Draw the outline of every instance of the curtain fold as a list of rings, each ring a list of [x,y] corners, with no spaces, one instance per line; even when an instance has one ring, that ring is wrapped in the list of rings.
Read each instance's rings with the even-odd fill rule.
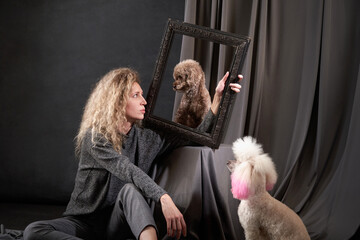
[[[242,70],[244,76],[241,92],[236,98],[224,140],[228,144],[245,135],[250,135],[256,137],[273,159],[277,167],[279,178],[272,195],[296,211],[302,218],[307,227],[312,239],[349,239],[360,225],[359,186],[360,178],[356,171],[360,169],[359,148],[356,144],[360,141],[359,122],[359,100],[360,18],[358,13],[360,2],[355,0],[330,0],[314,1],[310,0],[286,1],[254,0],[238,0],[214,1],[186,1],[185,21],[226,31],[249,36],[252,42],[249,48],[245,64]],[[230,57],[219,52],[218,56],[213,55],[209,62],[218,62],[218,80],[224,68],[224,61]],[[215,65],[207,64],[207,71]]]

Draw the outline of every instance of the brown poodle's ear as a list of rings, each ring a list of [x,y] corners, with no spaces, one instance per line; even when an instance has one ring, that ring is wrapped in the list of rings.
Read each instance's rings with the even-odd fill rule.
[[[230,172],[232,173],[234,171],[236,160],[229,160],[227,163],[227,167]]]
[[[204,84],[205,82],[205,74],[202,69],[200,65],[199,64],[198,69],[194,70],[196,71],[197,79],[200,85],[201,82],[202,83]]]
[[[188,75],[186,81],[192,88],[192,89],[196,89],[200,83],[198,79],[198,74],[199,76],[197,69],[196,71],[196,67],[193,66],[194,64],[190,65],[189,64],[187,71],[188,69]]]

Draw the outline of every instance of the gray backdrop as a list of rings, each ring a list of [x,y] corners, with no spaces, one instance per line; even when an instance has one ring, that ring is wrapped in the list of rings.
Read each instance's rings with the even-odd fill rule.
[[[0,1],[0,181],[0,201],[66,203],[73,187],[77,165],[74,156],[74,138],[77,132],[85,102],[93,86],[105,73],[114,68],[122,66],[135,68],[141,74],[143,91],[146,95],[152,76],[167,18],[183,19],[184,9],[184,2],[172,0],[149,1],[145,0],[114,0],[100,1],[96,0],[26,1]],[[57,189],[60,182],[63,187],[62,192]]]
[[[360,0],[330,0],[318,1],[308,0],[280,1],[262,0],[199,0],[197,1],[186,1],[185,20],[194,23],[226,31],[250,36],[252,40],[248,53],[246,64],[242,72],[244,76],[242,92],[237,96],[224,142],[229,144],[238,138],[247,135],[255,136],[273,158],[279,174],[279,179],[272,194],[297,212],[302,218],[310,234],[313,239],[347,239],[355,233],[360,224],[360,178],[358,172],[360,168],[360,126],[360,66]],[[221,53],[213,58],[221,63],[228,57]],[[219,73],[223,74],[223,64],[219,68]]]

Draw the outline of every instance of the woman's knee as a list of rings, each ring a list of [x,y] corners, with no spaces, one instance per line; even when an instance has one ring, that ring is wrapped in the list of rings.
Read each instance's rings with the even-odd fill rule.
[[[137,187],[132,183],[126,183],[122,188],[120,191],[120,192],[135,191],[139,191]]]
[[[133,197],[135,195],[142,195],[138,188],[133,184],[132,183],[128,183],[123,186],[118,195],[118,200],[120,200],[122,202],[126,199]]]
[[[30,224],[26,227],[23,234],[24,238],[24,240],[37,240],[42,239],[42,235],[46,232],[50,230],[51,230],[51,226],[46,223],[47,222],[42,221],[38,221]]]
[[[148,206],[148,204],[141,192],[134,184],[125,184],[118,194],[117,198],[117,202],[122,210],[136,207],[140,207],[144,208],[144,207]]]

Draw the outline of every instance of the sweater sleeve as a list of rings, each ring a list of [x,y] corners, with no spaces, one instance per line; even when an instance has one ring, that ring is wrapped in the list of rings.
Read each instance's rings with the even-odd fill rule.
[[[158,134],[162,136],[161,137],[163,140],[162,148],[160,152],[159,150],[159,155],[165,154],[176,148],[189,145],[197,145],[197,144],[185,138],[179,137],[180,136],[174,134],[170,134],[166,132],[158,132]],[[202,122],[196,129],[198,131],[204,133],[210,132],[212,128],[216,117],[212,112],[210,109],[209,111],[205,116]]]
[[[115,150],[110,143],[108,143],[105,139],[100,137],[95,137],[95,143],[89,143],[90,149],[88,149],[91,156],[104,168],[122,181],[128,183],[132,183],[140,189],[146,198],[150,198],[158,202],[162,195],[167,192],[160,187],[144,172],[138,167],[131,162],[128,157],[122,155]]]
[[[212,128],[215,120],[215,116],[211,110],[209,110],[207,114],[205,116],[203,120],[199,126],[195,129],[203,133],[209,132]]]

